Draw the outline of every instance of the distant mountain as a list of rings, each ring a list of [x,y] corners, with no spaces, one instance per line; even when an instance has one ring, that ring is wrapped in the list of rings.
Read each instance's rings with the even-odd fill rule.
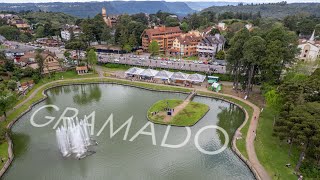
[[[195,1],[193,2],[186,2],[187,5],[192,9],[198,11],[200,11],[206,8],[213,6],[226,6],[231,5],[235,6],[239,4],[239,2],[225,2],[223,1],[219,2],[199,1]]]
[[[214,6],[204,9],[203,12],[206,11],[210,11],[218,13],[229,12],[237,12],[256,13],[260,11],[262,17],[267,17],[278,18],[280,19],[288,15],[293,15],[299,13],[303,13],[313,15],[320,17],[320,3],[293,3],[291,4],[263,4],[253,5],[231,6],[219,6],[221,7]]]
[[[126,13],[131,14],[143,12],[144,13],[155,13],[160,10],[163,11],[173,13],[180,15],[186,15],[196,11],[189,7],[186,3],[182,2],[176,2],[154,1],[107,1],[105,2],[85,2],[63,3],[59,2],[47,3],[0,3],[0,11],[15,11],[15,12],[32,10],[30,11],[36,11],[43,10],[41,11],[61,12],[75,16],[80,17],[92,17],[101,12],[101,7],[106,7],[107,11],[107,14],[111,14],[114,15]]]

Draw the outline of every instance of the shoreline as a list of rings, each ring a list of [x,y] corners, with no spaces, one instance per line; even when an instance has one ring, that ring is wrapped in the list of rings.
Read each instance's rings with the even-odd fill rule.
[[[169,90],[157,89],[150,88],[141,86],[144,84],[149,84],[150,86],[151,83],[148,83],[136,81],[132,81],[115,78],[98,77],[96,78],[88,78],[65,80],[59,80],[50,82],[43,85],[39,87],[34,91],[35,95],[41,91],[42,97],[29,105],[29,107],[10,122],[7,126],[8,129],[11,129],[15,123],[19,121],[21,117],[31,110],[34,106],[38,104],[47,98],[47,91],[53,88],[58,87],[74,85],[102,84],[113,84],[133,87],[153,91],[162,92],[181,93],[186,94],[192,91],[192,88],[169,86],[165,86],[160,84],[151,84],[158,87],[167,87]],[[241,129],[248,123],[249,117],[247,110],[240,105],[234,102],[222,97],[229,97],[235,99],[232,95],[220,94],[212,92],[203,92],[204,93],[210,93],[210,95],[196,94],[199,96],[217,99],[222,100],[235,105],[242,109],[246,115],[244,122],[240,126],[235,132],[232,139],[232,150],[247,166],[252,173],[255,178],[259,180],[262,179],[252,163],[244,157],[238,149],[236,144],[237,136]],[[13,143],[8,133],[7,132],[6,136],[8,143],[8,151],[9,157],[7,161],[0,171],[0,177],[2,177],[8,169],[14,159],[13,148]],[[95,82],[84,82],[87,80],[98,80]],[[34,100],[34,96],[30,100],[26,99],[28,101]],[[171,90],[170,91],[170,87],[173,89],[178,89],[176,90]],[[251,107],[250,105],[246,103],[248,105]]]

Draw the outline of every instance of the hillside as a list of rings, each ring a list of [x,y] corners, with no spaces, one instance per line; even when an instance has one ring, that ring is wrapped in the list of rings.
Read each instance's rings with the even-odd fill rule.
[[[232,5],[234,6],[238,5],[238,2],[228,2],[220,1],[222,2],[216,1],[217,2],[203,1],[187,1],[185,2],[191,9],[195,10],[200,11],[206,8],[213,6],[223,6]]]
[[[37,11],[41,10],[44,11],[61,12],[75,16],[83,18],[88,16],[92,17],[101,12],[101,7],[106,7],[108,14],[113,14],[113,15],[126,13],[131,14],[143,12],[144,13],[155,13],[160,10],[181,15],[185,15],[194,12],[186,3],[182,2],[176,2],[154,1],[109,1],[107,2],[87,2],[79,3],[81,2],[73,3],[58,3],[60,2],[49,3],[0,3],[0,11],[15,11],[15,12],[32,10],[30,11]]]
[[[44,24],[50,22],[52,27],[60,27],[65,24],[73,24],[76,22],[77,18],[73,16],[66,14],[62,13],[44,12],[39,12],[37,11],[35,12],[19,13],[19,16],[26,20],[30,24],[37,24],[35,23]]]
[[[205,9],[202,11],[210,11],[218,13],[229,12],[245,12],[250,13],[250,12],[254,13],[261,12],[262,17],[282,18],[288,15],[291,15],[299,13],[304,13],[313,15],[318,16],[320,17],[320,3],[295,3],[291,4],[285,4],[287,5],[279,4],[267,4],[255,5],[233,6],[219,6],[221,7],[213,6]]]

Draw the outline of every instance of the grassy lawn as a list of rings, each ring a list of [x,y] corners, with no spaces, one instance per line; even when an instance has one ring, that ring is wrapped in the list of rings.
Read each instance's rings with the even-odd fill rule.
[[[5,163],[7,159],[8,155],[8,151],[7,153],[8,149],[8,143],[6,142],[1,144],[0,145],[0,170],[1,168]],[[1,162],[1,158],[4,158],[5,156],[5,162],[3,163]]]
[[[273,129],[274,116],[278,114],[271,108],[267,106],[262,113],[261,112],[257,132],[257,138],[255,143],[255,147],[258,159],[268,172],[273,179],[281,179],[290,180],[290,179],[294,180],[298,178],[293,174],[295,165],[295,162],[297,162],[299,155],[296,149],[292,148],[293,155],[290,158],[288,155],[289,145],[283,142],[281,143],[279,139],[272,135]],[[285,165],[289,162],[291,164],[291,168],[287,168]]]
[[[169,108],[174,108],[179,105],[183,102],[183,100],[171,99],[169,100],[161,100],[155,103],[148,111],[148,117],[151,121],[155,123],[171,125],[180,126],[191,126],[195,124],[208,112],[209,108],[207,105],[195,102],[189,102],[187,106],[183,109],[170,120],[170,122],[165,122],[163,121],[165,116],[163,115],[156,115],[152,116],[152,112],[164,112],[164,108],[166,108],[168,103]]]

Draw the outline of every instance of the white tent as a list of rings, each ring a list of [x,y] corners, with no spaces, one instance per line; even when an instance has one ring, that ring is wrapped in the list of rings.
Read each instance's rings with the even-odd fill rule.
[[[163,70],[161,71],[160,71],[156,74],[154,78],[165,80],[166,80],[170,79],[173,74],[173,72],[165,71],[167,70]]]
[[[199,74],[192,74],[188,76],[187,79],[189,81],[193,82],[200,83],[204,82],[205,78],[206,78],[206,76]]]
[[[124,73],[127,75],[138,75],[145,70],[140,68],[134,67],[133,67],[129,69]]]
[[[215,83],[212,84],[212,89],[217,92],[218,92],[222,89],[221,84],[215,82]]]
[[[138,75],[148,77],[152,77],[156,76],[156,73],[157,75],[159,71],[151,69],[146,69],[144,70]]]
[[[174,72],[170,79],[175,80],[182,80],[183,81],[187,80],[188,74],[187,74],[180,72]]]

